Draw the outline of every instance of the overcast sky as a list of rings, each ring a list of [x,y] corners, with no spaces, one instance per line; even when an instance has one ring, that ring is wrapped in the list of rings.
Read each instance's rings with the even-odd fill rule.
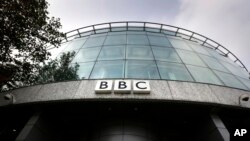
[[[246,66],[250,71],[250,44],[249,46],[250,38],[250,0],[49,0],[50,5],[49,8],[50,16],[59,17],[63,26],[62,31],[65,32],[78,28],[94,24],[118,21],[140,21],[153,22],[173,25],[176,26],[191,30],[206,36],[216,41],[224,46],[236,55]]]

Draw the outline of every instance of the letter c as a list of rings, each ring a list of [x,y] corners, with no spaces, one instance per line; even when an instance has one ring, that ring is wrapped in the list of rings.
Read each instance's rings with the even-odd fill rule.
[[[146,85],[145,87],[140,87],[139,84],[141,83],[146,84],[146,82],[140,82],[142,81],[136,83],[136,87],[139,89],[147,89]]]

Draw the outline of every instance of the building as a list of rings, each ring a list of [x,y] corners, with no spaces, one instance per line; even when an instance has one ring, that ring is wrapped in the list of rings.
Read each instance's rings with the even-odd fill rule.
[[[235,55],[218,43],[200,34],[178,27],[156,23],[140,22],[112,22],[84,27],[68,32],[64,43],[60,49],[50,49],[54,57],[60,56],[61,52],[75,51],[76,55],[71,63],[73,64],[77,62],[80,66],[78,73],[80,80],[44,84],[21,88],[0,94],[0,110],[1,114],[0,139],[6,141],[68,141],[168,141],[178,141],[182,140],[199,141],[224,141],[244,139],[250,136],[245,133],[244,137],[234,136],[236,130],[245,131],[250,128],[250,103],[249,99],[250,93],[250,83],[248,70]]]

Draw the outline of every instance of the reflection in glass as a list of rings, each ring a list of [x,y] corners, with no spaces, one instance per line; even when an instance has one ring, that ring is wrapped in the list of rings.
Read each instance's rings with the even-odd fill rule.
[[[190,64],[199,66],[203,66],[206,67],[206,66],[203,62],[194,52],[188,51],[177,49],[177,51],[180,56],[182,60],[185,64]]]
[[[241,68],[238,66],[233,65],[225,62],[223,62],[223,65],[231,72],[235,75],[248,79],[249,78],[249,74],[242,68]]]
[[[124,61],[97,61],[95,65],[92,73],[90,78],[94,79],[103,78],[123,78],[124,66]]]
[[[79,38],[75,39],[69,43],[67,47],[63,50],[63,52],[72,51],[73,50],[80,49],[83,45],[85,42],[87,38]]]
[[[195,43],[191,43],[190,41],[189,45],[195,52],[210,56],[212,55],[205,49],[205,47]]]
[[[114,36],[107,36],[106,40],[105,41],[104,45],[119,45],[126,44],[126,35],[118,35]]]
[[[58,54],[63,52],[61,51],[65,49],[63,48],[66,48],[68,44],[69,43],[62,43],[60,47],[51,49],[48,49],[48,52],[52,53],[51,54],[50,58],[53,59],[55,59],[58,55]]]
[[[100,56],[99,54],[98,60],[112,60],[121,59],[125,59],[125,46],[105,46],[101,49]]]
[[[191,81],[193,80],[189,73],[184,65],[175,63],[170,63],[157,61],[157,65],[159,69],[161,78],[164,79],[176,80]]]
[[[240,81],[236,79],[236,77],[231,74],[225,73],[218,71],[214,71],[217,75],[224,83],[226,86],[234,87],[243,89],[247,89]]]
[[[207,68],[199,67],[188,65],[187,66],[187,67],[190,72],[194,78],[197,82],[210,83],[215,84],[222,85],[222,84],[218,78],[216,76],[211,70]]]
[[[173,47],[186,50],[192,51],[192,50],[184,40],[175,39],[171,38],[168,38],[171,43]]]
[[[214,58],[204,55],[199,54],[199,55],[202,59],[210,68],[218,70],[225,72],[229,72],[227,69]]]
[[[129,59],[138,59],[149,60],[153,60],[153,56],[151,48],[148,46],[138,46],[128,45],[127,48],[126,58]]]
[[[138,61],[132,60],[134,61],[130,60],[132,61],[127,61],[126,64],[126,78],[136,78],[153,79],[160,79],[157,68],[156,69],[156,65],[154,61]]]
[[[79,50],[79,51],[76,55],[71,63],[80,62],[95,61],[99,53],[100,49],[100,47],[96,47],[94,48],[86,48]]]
[[[159,46],[163,46],[172,47],[170,43],[166,37],[158,36],[148,36],[149,40],[151,45]]]
[[[83,48],[90,47],[100,46],[104,44],[103,43],[105,39],[106,36],[98,36],[100,37],[90,38],[88,39],[84,45]]]
[[[143,45],[149,45],[149,43],[148,39],[146,35],[127,35],[127,44]]]
[[[240,77],[236,77],[242,82],[244,82],[242,83],[246,85],[244,86],[247,86],[250,91],[250,79],[245,79]]]
[[[78,69],[77,73],[80,79],[88,79],[94,64],[94,62],[88,62],[86,63],[79,63],[80,67],[79,65],[79,71]]]
[[[181,61],[175,50],[172,48],[165,48],[152,46],[153,52],[156,60],[164,61],[177,62],[181,62]]]

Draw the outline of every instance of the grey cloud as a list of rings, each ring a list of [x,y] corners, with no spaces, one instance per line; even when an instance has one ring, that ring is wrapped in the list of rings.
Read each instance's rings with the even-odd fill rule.
[[[245,64],[248,69],[250,69],[250,54],[249,56],[250,50],[249,42],[250,32],[250,1],[244,0],[219,0],[221,1],[215,0],[195,0],[191,1],[187,0],[181,0],[181,6],[180,10],[175,19],[173,23],[176,25],[195,31],[215,40],[227,48],[232,52]]]

